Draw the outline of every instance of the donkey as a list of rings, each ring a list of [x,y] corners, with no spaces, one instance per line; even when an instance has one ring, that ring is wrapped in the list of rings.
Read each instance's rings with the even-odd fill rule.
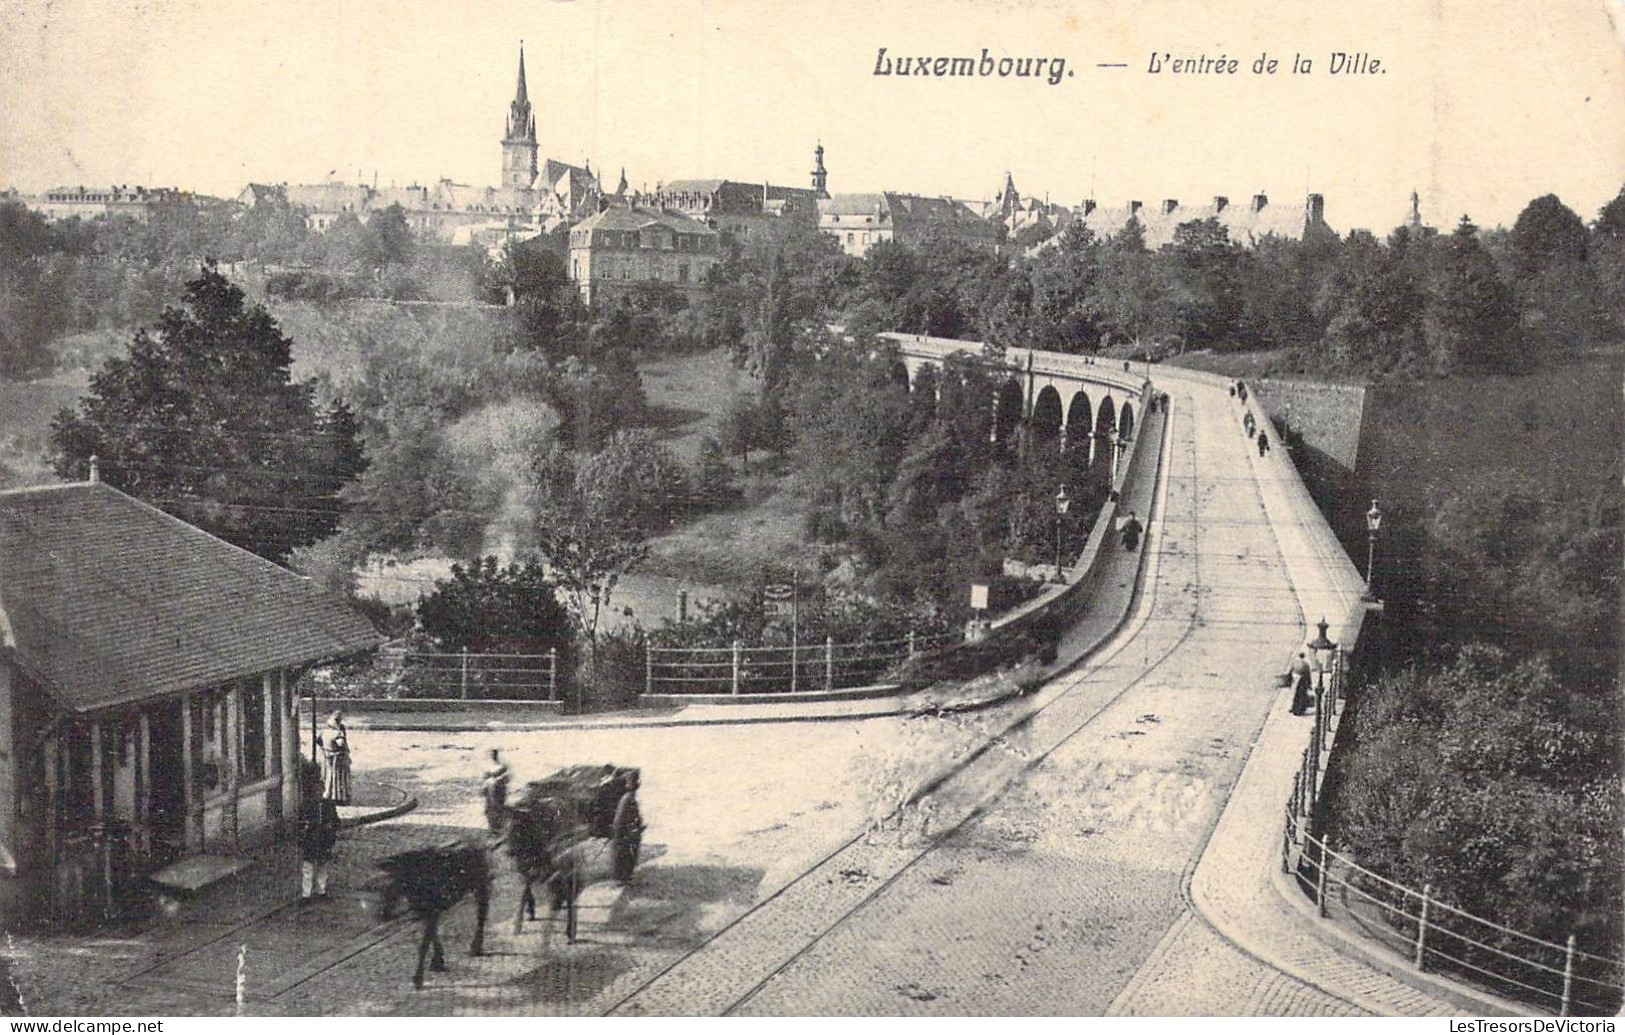
[[[476,905],[476,926],[470,947],[470,956],[483,955],[483,938],[489,907],[492,875],[488,857],[489,842],[481,838],[450,842],[432,847],[406,851],[379,860],[377,864],[391,878],[384,893],[382,915],[385,920],[392,918],[401,899],[405,899],[413,915],[421,921],[422,931],[413,983],[415,988],[422,989],[426,961],[432,948],[431,969],[438,972],[446,969],[444,950],[439,938],[438,927],[443,914],[472,891]]]

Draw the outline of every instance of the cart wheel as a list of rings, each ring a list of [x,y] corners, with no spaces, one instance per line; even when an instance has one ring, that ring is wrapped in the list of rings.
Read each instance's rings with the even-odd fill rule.
[[[635,792],[629,791],[622,796],[616,810],[612,830],[612,849],[613,871],[615,879],[622,884],[630,883],[639,856],[643,826]]]

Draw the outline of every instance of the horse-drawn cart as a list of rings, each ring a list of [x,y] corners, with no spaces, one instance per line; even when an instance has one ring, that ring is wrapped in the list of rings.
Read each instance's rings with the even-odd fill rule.
[[[609,765],[572,765],[543,779],[527,783],[515,807],[524,811],[528,804],[546,799],[556,801],[563,810],[565,825],[578,831],[580,836],[609,840],[614,879],[624,884],[630,882],[639,857],[644,826],[638,801],[640,769]]]

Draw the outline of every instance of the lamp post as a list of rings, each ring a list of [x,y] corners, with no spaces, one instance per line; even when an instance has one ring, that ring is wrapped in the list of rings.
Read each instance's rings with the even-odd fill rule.
[[[1071,501],[1067,495],[1063,484],[1055,496],[1056,530],[1055,582],[1063,584],[1065,580],[1062,571],[1062,550],[1063,520],[1070,506]]]
[[[1316,638],[1306,645],[1316,653],[1317,669],[1317,693],[1316,700],[1318,712],[1326,683],[1326,673],[1333,659],[1337,644],[1329,640],[1327,634],[1330,623],[1323,617],[1317,624],[1318,633]]]
[[[1118,475],[1121,457],[1131,441],[1131,437],[1124,434],[1119,430],[1113,433],[1112,440],[1114,449],[1112,467],[1112,475],[1114,483]]]
[[[1379,508],[1377,499],[1373,499],[1371,506],[1365,515],[1368,539],[1367,590],[1363,598],[1369,601],[1375,598],[1371,588],[1373,578],[1374,546],[1381,524],[1383,515]]]

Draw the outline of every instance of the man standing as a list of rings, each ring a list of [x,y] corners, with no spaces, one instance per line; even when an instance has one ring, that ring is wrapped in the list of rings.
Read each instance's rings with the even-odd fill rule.
[[[299,836],[302,862],[301,902],[308,902],[313,897],[327,898],[328,864],[333,857],[340,825],[336,807],[331,800],[319,797],[307,797],[302,807]]]
[[[490,750],[490,765],[483,774],[482,791],[485,815],[489,830],[493,835],[501,833],[505,825],[506,801],[511,775],[509,768],[500,758],[499,750],[494,748]]]

